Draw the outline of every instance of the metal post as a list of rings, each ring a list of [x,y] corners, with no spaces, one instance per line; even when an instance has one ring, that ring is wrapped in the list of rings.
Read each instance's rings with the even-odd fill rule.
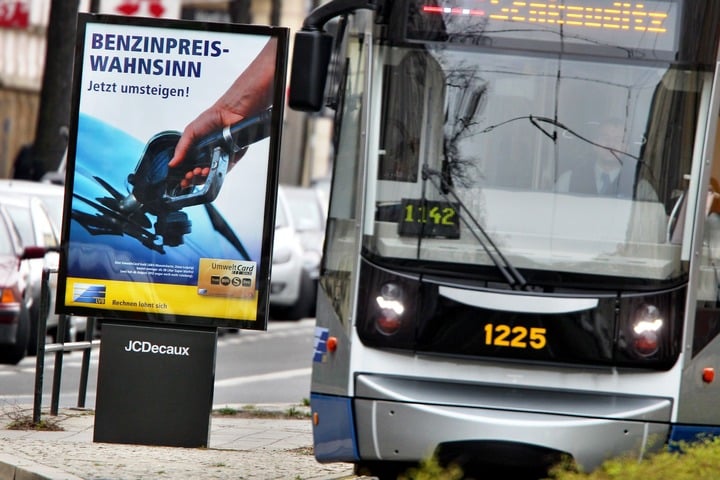
[[[49,298],[48,292],[49,286],[49,269],[44,268],[42,274],[40,302],[40,314],[38,319],[36,365],[33,408],[33,423],[36,424],[40,422],[41,416],[45,353],[45,340],[47,324],[47,318],[49,306],[47,299]]]
[[[81,372],[78,396],[78,408],[85,408],[87,387],[89,371],[90,359],[92,351],[92,346],[95,324],[95,317],[87,317],[86,324],[86,336],[85,341],[90,342],[91,346],[83,351],[83,357],[81,367]]]
[[[55,352],[55,362],[54,366],[53,379],[51,403],[51,407],[50,414],[55,416],[58,415],[58,411],[60,391],[64,349],[61,348]],[[61,345],[65,344],[65,339],[68,320],[66,315],[59,315],[58,322],[57,343]]]

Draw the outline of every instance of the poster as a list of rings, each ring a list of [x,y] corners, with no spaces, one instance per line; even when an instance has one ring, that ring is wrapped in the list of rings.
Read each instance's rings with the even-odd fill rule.
[[[288,29],[271,27],[83,14],[79,15],[66,193],[57,313],[168,323],[259,329],[267,328],[267,309],[282,110],[286,71]]]

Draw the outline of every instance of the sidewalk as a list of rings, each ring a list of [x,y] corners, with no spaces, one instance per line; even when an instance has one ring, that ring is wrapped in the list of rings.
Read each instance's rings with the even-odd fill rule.
[[[6,427],[15,420],[27,418],[32,419],[32,406],[0,405],[0,480],[85,480],[206,479],[319,480],[355,478],[352,473],[352,465],[343,463],[319,464],[312,454],[312,435],[310,419],[268,418],[212,415],[209,448],[186,448],[100,443],[93,443],[94,423],[94,412],[90,410],[62,409],[56,418],[44,410],[41,419],[61,427],[62,431],[10,430]],[[256,410],[263,412],[273,411],[286,412],[289,408],[307,413],[308,407],[293,405],[256,405]]]

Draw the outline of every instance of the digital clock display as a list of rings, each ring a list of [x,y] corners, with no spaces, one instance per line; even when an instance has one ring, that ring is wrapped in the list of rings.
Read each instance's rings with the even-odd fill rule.
[[[615,56],[655,58],[674,58],[677,49],[680,8],[678,0],[618,1],[610,0],[551,0],[535,1],[513,0],[459,0],[443,1],[409,0],[406,38],[410,40],[455,42],[488,46],[503,46],[525,48],[537,48],[554,51],[576,51],[583,53],[596,49]]]
[[[398,234],[402,236],[408,236],[428,238],[439,237],[454,239],[460,238],[459,214],[458,204],[448,202],[417,199],[402,199],[401,206],[401,215],[398,221]]]

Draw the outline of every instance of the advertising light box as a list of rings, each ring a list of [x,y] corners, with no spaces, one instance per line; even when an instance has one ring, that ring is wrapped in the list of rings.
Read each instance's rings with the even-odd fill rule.
[[[285,28],[81,14],[78,21],[78,43],[76,52],[61,259],[57,303],[58,313],[187,325],[266,329],[280,138],[285,86],[288,32]]]

